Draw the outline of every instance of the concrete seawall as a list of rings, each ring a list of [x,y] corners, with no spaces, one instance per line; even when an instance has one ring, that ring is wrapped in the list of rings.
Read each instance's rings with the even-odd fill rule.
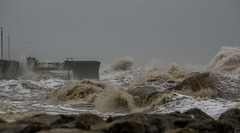
[[[16,78],[16,77],[18,73],[19,62],[10,60],[11,61],[7,60],[0,60],[0,79],[9,79]]]
[[[73,74],[74,78],[79,80],[86,79],[99,79],[99,67],[101,63],[97,61],[65,61],[65,67],[64,65],[65,70],[69,69],[73,71]]]

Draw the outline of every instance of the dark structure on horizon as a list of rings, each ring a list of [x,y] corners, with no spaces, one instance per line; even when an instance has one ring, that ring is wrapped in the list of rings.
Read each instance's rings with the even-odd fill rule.
[[[8,33],[8,52],[9,58],[8,60],[4,60],[3,57],[3,37],[4,37],[3,33],[3,29],[2,27],[0,28],[1,32],[0,30],[1,36],[1,52],[0,67],[0,80],[5,79],[12,79],[17,77],[18,73],[19,62],[12,60],[10,60],[10,37]]]
[[[64,79],[70,79],[70,76],[77,80],[88,79],[99,79],[99,68],[101,63],[98,61],[73,61],[73,59],[72,58],[68,58],[63,62],[40,62],[34,57],[27,57],[27,64],[28,70],[33,71],[40,74],[48,74],[54,77],[56,77]],[[67,75],[64,71],[62,70],[66,70],[68,71]],[[59,72],[61,73],[54,73],[55,70]],[[71,71],[71,75],[70,73]]]
[[[5,79],[13,79],[17,77],[18,73],[19,62],[11,60],[5,60],[1,59],[0,62],[0,80]]]
[[[71,70],[73,71],[73,75],[74,79],[82,80],[83,79],[99,79],[99,67],[101,63],[98,61],[74,61],[70,60],[72,61],[66,60],[68,61],[65,61],[64,65],[64,69],[67,70]]]

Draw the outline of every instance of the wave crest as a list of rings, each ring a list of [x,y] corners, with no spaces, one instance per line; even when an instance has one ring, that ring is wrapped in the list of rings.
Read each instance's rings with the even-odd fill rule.
[[[239,73],[240,71],[240,51],[239,47],[222,47],[221,49],[210,62],[207,67],[208,70],[211,70],[217,72],[230,72]]]

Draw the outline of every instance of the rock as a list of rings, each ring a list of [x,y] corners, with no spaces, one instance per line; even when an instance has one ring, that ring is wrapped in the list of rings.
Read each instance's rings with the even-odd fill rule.
[[[145,114],[139,114],[141,113],[137,114],[131,114],[119,117],[110,117],[107,121],[111,123],[99,124],[92,126],[92,130],[105,132],[110,133],[141,133],[148,132],[149,122],[148,124],[149,115]],[[157,130],[156,131],[157,133]]]
[[[233,131],[232,127],[226,124],[219,122],[215,120],[211,117],[199,109],[198,109],[194,108],[196,109],[191,109],[183,113],[193,118],[194,120],[193,122],[189,123],[187,127],[190,128],[192,128],[196,130],[200,133],[213,133],[211,132],[218,133],[232,133]]]
[[[108,122],[112,121],[111,123],[107,123],[104,125],[100,125],[102,126],[97,125],[93,127],[94,130],[107,132],[116,133],[121,133],[126,132],[133,133],[140,133],[149,132],[147,133],[163,132],[168,131],[173,129],[182,128],[186,127],[189,123],[193,121],[191,117],[180,113],[179,112],[175,112],[173,113],[164,115],[154,114],[132,114],[126,115],[121,117],[111,118],[107,120]]]
[[[3,133],[32,133],[37,131],[50,129],[50,126],[49,126],[42,124],[26,123],[27,124],[19,123],[1,123],[0,126],[0,132]]]
[[[4,121],[4,120],[0,118],[0,123],[6,123],[6,121]]]
[[[40,114],[29,118],[25,118],[21,120],[14,122],[17,123],[32,123],[39,124],[50,125],[48,126],[53,125],[58,125],[68,123],[74,121],[77,115],[54,115],[44,114]]]
[[[114,133],[143,133],[147,132],[147,125],[145,123],[130,121],[118,121],[114,122],[110,124],[108,130],[107,128],[107,132]]]
[[[236,109],[231,109],[222,114],[217,121],[215,120],[199,109],[191,109],[183,113],[177,112],[166,114],[146,114],[140,113],[124,115],[125,116],[109,117],[106,122],[99,116],[92,114],[68,115],[56,115],[42,114],[36,115],[32,117],[22,119],[12,123],[7,123],[3,121],[0,125],[0,133],[30,133],[34,132],[43,133],[69,133],[67,132],[76,133],[102,133],[100,132],[109,133],[235,133],[239,133],[240,115],[240,110]]]
[[[193,119],[204,120],[211,119],[209,120],[214,120],[214,119],[201,110],[196,108],[192,109],[191,109],[183,113],[184,114],[185,114],[193,118]]]
[[[182,129],[171,130],[164,133],[199,133],[197,130],[189,128],[180,128]]]
[[[215,120],[199,109],[191,109],[183,113],[177,112],[175,112],[168,114],[161,115],[157,114],[131,114],[119,117],[110,117],[107,121],[107,122],[111,122],[104,125],[97,125],[98,127],[95,126],[94,130],[101,131],[114,133],[121,132],[130,132],[134,133],[143,132],[153,133],[157,132],[161,133],[165,132],[174,133],[186,133],[184,132],[195,133],[197,132],[202,133],[209,133],[213,132],[218,133],[232,133],[234,132],[233,128],[229,125],[219,122]]]
[[[200,133],[234,133],[234,131],[232,127],[231,126],[224,123],[221,123],[217,121],[213,120],[207,120],[200,122],[200,121],[192,123],[188,125],[188,128],[192,128],[196,130]]]
[[[54,128],[56,129],[46,130],[45,130],[37,132],[35,133],[96,133],[98,132],[86,131],[74,128],[71,129],[67,128]]]
[[[92,114],[82,114],[78,116],[75,121],[76,123],[76,127],[82,129],[86,130],[90,130],[91,126],[91,125],[100,124],[98,123],[103,123],[105,122],[102,117]]]
[[[222,114],[221,115],[218,119],[218,121],[223,122],[221,123],[225,123],[231,125],[234,129],[236,133],[239,133],[240,131],[240,110],[238,109],[230,109],[228,110]]]

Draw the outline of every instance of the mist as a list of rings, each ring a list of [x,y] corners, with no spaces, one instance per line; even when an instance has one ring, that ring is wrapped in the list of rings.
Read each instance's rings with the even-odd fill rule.
[[[62,61],[69,57],[75,60],[98,60],[106,64],[111,64],[117,59],[128,56],[134,58],[134,66],[148,66],[153,59],[161,59],[167,65],[173,62],[180,64],[206,65],[218,51],[223,46],[229,46],[234,47],[239,46],[240,42],[239,36],[240,34],[240,7],[240,0],[205,0],[197,1],[175,0],[150,0],[146,1],[140,0],[100,0],[102,1],[79,0],[0,0],[0,25],[4,30],[4,35],[10,34],[11,38],[11,55],[12,59],[19,60],[20,55],[36,57],[41,61]],[[4,42],[4,58],[7,59],[7,41],[5,37]]]

